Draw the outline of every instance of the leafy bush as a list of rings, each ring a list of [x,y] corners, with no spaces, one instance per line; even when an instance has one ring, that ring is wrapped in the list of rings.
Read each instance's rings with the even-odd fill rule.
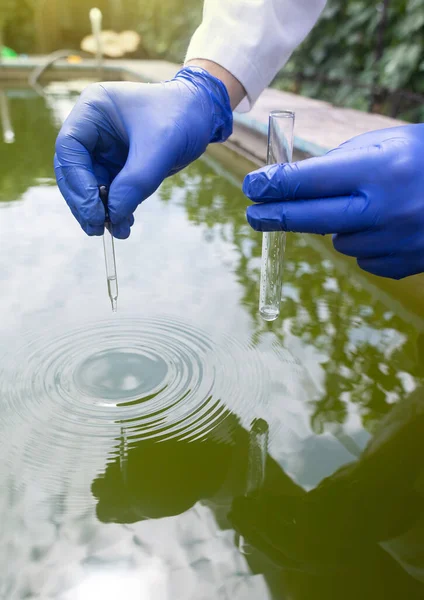
[[[141,6],[140,2],[140,15],[137,28],[142,37],[144,45],[148,49],[150,56],[171,60],[182,63],[190,39],[197,26],[201,22],[202,4],[201,0],[187,0],[183,2],[179,0],[151,0]]]
[[[358,108],[363,110],[370,109],[415,120],[424,119],[424,0],[351,0],[345,3],[338,0],[329,0],[319,22],[306,40],[296,52],[273,84],[277,87],[291,89],[303,94],[328,100],[336,104]],[[328,80],[335,80],[335,84],[329,84]],[[409,92],[400,94],[399,90]]]

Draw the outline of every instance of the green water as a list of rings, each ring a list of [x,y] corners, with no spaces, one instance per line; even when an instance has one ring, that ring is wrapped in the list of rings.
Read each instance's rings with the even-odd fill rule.
[[[298,600],[424,598],[424,475],[421,468],[424,445],[423,339],[424,319],[405,310],[343,261],[337,262],[319,237],[293,235],[288,237],[282,317],[270,326],[258,316],[261,238],[244,221],[246,203],[235,178],[209,155],[167,182],[138,211],[130,240],[116,243],[120,295],[118,315],[112,315],[107,292],[101,239],[84,236],[58,192],[53,178],[52,153],[57,128],[74,101],[68,94],[49,94],[46,100],[22,91],[8,91],[16,144],[0,144],[0,335],[1,347],[0,368],[0,598],[161,600],[270,599]],[[252,422],[268,428],[264,480],[262,486],[257,447],[252,455]],[[249,481],[254,480],[258,495],[252,497]]]

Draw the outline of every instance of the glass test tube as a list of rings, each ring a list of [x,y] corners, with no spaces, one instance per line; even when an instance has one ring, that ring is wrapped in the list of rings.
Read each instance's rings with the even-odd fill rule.
[[[273,321],[279,317],[282,289],[286,233],[279,231],[274,232],[265,232],[263,235],[259,311],[263,319],[267,321]],[[293,153],[293,138],[295,114],[290,111],[271,111],[269,118],[267,164],[284,163],[291,162]]]
[[[108,291],[109,299],[110,297],[113,312],[117,312],[118,287],[114,243],[112,224],[109,217],[108,208],[108,189],[104,186],[100,186],[99,191],[100,197],[105,208],[105,212],[106,218],[103,239]]]
[[[245,496],[249,496],[259,493],[264,484],[266,472],[266,462],[268,450],[269,432],[269,427],[267,422],[260,418],[253,421],[250,430],[249,437],[248,461]],[[239,550],[246,555],[251,554],[252,549],[243,536],[239,537]]]

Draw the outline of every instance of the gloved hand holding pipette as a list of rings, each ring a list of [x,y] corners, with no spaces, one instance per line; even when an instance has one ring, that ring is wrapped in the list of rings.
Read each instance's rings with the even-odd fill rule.
[[[159,84],[119,83],[94,84],[88,87],[64,124],[57,140],[55,164],[58,184],[72,212],[88,235],[103,235],[105,215],[98,193],[98,186],[105,185],[110,189],[109,201],[110,215],[115,237],[125,238],[129,236],[136,207],[156,190],[165,178],[186,166],[202,154],[210,142],[224,141],[232,131],[232,111],[243,99],[247,106],[251,105],[288,59],[294,48],[303,40],[314,24],[325,4],[325,0],[310,0],[301,3],[297,0],[230,0],[205,0],[203,22],[194,35],[186,56],[186,67],[170,81]]]
[[[128,238],[135,208],[157,189],[164,178],[184,167],[201,155],[210,141],[224,141],[231,132],[231,109],[243,102],[243,108],[249,109],[313,27],[325,5],[325,0],[204,0],[204,17],[189,46],[185,63],[195,68],[185,69],[170,82],[152,85],[123,83],[97,84],[88,88],[63,126],[56,145],[56,173],[59,186],[74,215],[88,235],[103,235],[105,214],[97,192],[99,185],[110,186],[110,215],[115,237]],[[348,141],[325,156],[288,166],[270,166],[248,177],[245,189],[247,196],[263,204],[248,209],[250,225],[261,231],[284,230],[335,234],[334,243],[337,250],[357,258],[360,267],[374,274],[397,279],[424,271],[424,188],[423,183],[424,125],[411,126],[371,132]]]
[[[86,89],[63,126],[56,144],[55,169],[59,187],[71,210],[87,235],[104,235],[105,210],[99,196],[99,185],[110,186],[109,199],[109,212],[115,238],[128,238],[134,219],[133,214],[138,205],[158,188],[164,178],[178,171],[200,156],[211,142],[224,141],[232,132],[232,114],[229,97],[224,84],[201,68],[184,68],[172,80],[163,84],[115,83],[93,84]]]
[[[258,231],[289,231],[324,234],[335,233],[333,240],[336,250],[350,256],[356,257],[360,268],[376,275],[398,279],[424,271],[424,124],[420,124],[375,131],[361,135],[343,144],[323,157],[313,158],[293,164],[267,166],[248,175],[243,188],[247,196],[258,203],[248,208],[247,214],[250,225]]]

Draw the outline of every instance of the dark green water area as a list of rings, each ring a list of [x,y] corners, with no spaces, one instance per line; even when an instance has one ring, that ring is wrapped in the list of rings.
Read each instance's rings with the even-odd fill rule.
[[[248,227],[240,181],[210,154],[169,180],[138,209],[130,240],[115,242],[120,293],[118,314],[112,315],[107,292],[101,238],[87,238],[73,218],[55,185],[51,156],[57,131],[76,99],[62,86],[53,86],[44,98],[22,89],[6,91],[16,137],[15,144],[0,144],[0,597],[6,600],[34,599],[217,600],[365,600],[424,599],[424,315],[411,314],[349,264],[337,259],[319,237],[294,235],[288,237],[281,318],[271,325],[258,316],[261,236]]]

